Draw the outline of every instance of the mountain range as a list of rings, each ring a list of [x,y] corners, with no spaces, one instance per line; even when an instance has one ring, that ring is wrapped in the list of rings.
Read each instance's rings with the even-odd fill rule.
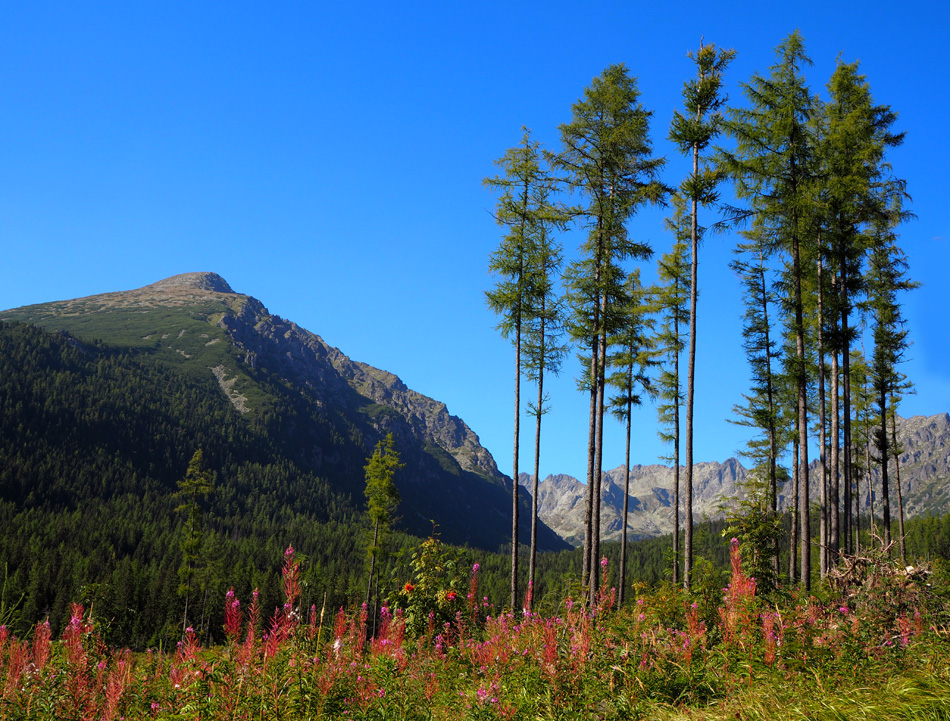
[[[928,417],[918,416],[898,420],[898,439],[903,452],[899,456],[901,488],[906,518],[918,515],[946,513],[950,507],[950,415],[943,413]],[[635,465],[630,468],[628,539],[638,539],[670,533],[674,530],[673,499],[674,472],[672,467],[661,465]],[[539,483],[539,518],[575,547],[583,542],[586,485],[568,475],[550,475]],[[724,505],[743,494],[748,471],[736,458],[730,458],[723,462],[702,462],[694,465],[694,513],[696,517],[722,518],[725,514]],[[607,540],[620,540],[625,476],[623,465],[604,473],[602,484],[602,537]],[[860,504],[865,513],[873,506],[876,514],[880,513],[880,472],[875,468],[871,473],[869,490],[867,477],[861,479]],[[810,465],[811,499],[819,499],[818,475],[819,462],[814,460]],[[892,517],[896,518],[897,506],[893,465],[890,476]],[[781,510],[790,502],[788,489],[781,487],[778,501]],[[518,482],[530,493],[532,476],[522,473]],[[680,484],[686,474],[681,467]]]

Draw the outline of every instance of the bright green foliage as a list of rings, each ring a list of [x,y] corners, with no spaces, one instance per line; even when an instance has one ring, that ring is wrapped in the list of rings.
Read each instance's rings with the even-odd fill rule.
[[[367,499],[368,516],[372,530],[372,539],[367,548],[370,564],[366,598],[369,602],[382,540],[389,528],[392,518],[392,514],[400,501],[400,496],[394,482],[394,477],[397,471],[405,466],[400,461],[399,453],[395,448],[393,435],[390,431],[376,446],[364,469],[366,484],[364,492]]]
[[[188,614],[188,603],[191,593],[195,590],[194,579],[199,564],[203,530],[203,510],[200,502],[214,491],[214,473],[203,468],[203,453],[200,448],[195,451],[190,461],[184,478],[179,481],[177,496],[184,500],[177,510],[187,514],[187,519],[184,538],[181,543],[182,563],[179,569],[180,584],[177,593],[185,598],[184,626],[187,626]]]
[[[400,455],[396,449],[393,436],[390,431],[376,446],[364,469],[365,473],[366,485],[364,493],[367,499],[368,515],[373,526],[388,526],[392,519],[392,514],[400,501],[400,497],[394,481],[395,473],[405,465],[400,462]]]
[[[692,219],[696,217],[696,204],[705,206],[715,204],[719,198],[717,187],[724,175],[716,162],[706,162],[700,155],[720,133],[723,120],[721,112],[726,100],[722,92],[723,74],[737,53],[733,50],[718,49],[713,44],[701,45],[697,54],[689,53],[689,57],[695,61],[698,75],[684,84],[683,95],[685,113],[675,110],[669,136],[684,155],[691,155],[694,161],[693,171],[680,185],[680,195],[692,203]]]
[[[582,349],[580,356],[584,367],[581,383],[591,394],[588,452],[588,493],[585,514],[585,547],[587,562],[584,570],[593,596],[598,581],[599,513],[607,338],[623,325],[625,271],[621,265],[625,260],[645,260],[653,252],[647,243],[629,237],[625,224],[642,204],[660,202],[667,192],[657,177],[666,160],[653,156],[649,135],[650,113],[640,105],[638,85],[623,64],[610,66],[586,88],[583,97],[572,106],[572,121],[561,126],[562,150],[554,161],[568,187],[584,197],[576,212],[588,234],[581,248],[582,258],[570,265],[565,274],[568,302],[572,312],[567,329]]]
[[[441,631],[445,624],[455,623],[457,613],[464,612],[472,621],[479,600],[475,597],[477,591],[478,563],[473,566],[470,576],[466,576],[467,567],[464,563],[458,550],[446,545],[434,537],[430,537],[412,551],[409,563],[410,579],[395,591],[390,599],[391,609],[401,611],[408,633],[413,637]]]

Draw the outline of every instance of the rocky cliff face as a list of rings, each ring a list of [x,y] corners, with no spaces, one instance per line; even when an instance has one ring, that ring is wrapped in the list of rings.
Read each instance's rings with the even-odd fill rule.
[[[663,465],[635,465],[630,468],[630,485],[628,539],[646,538],[672,532],[674,525],[673,505],[674,469]],[[542,520],[572,545],[578,546],[583,543],[586,485],[571,476],[556,475],[545,478],[539,485],[539,514]],[[737,488],[745,478],[746,470],[734,458],[722,463],[699,463],[694,466],[694,513],[696,517],[721,515],[721,503],[737,493]],[[603,540],[620,540],[622,533],[622,517],[625,476],[623,465],[605,472],[602,487],[601,525]],[[519,482],[530,492],[531,476],[522,473]],[[683,469],[680,474],[680,504],[682,499]]]

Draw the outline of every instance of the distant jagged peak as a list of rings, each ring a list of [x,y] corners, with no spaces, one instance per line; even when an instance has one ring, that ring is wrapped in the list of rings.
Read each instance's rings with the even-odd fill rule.
[[[235,292],[224,278],[214,272],[191,272],[172,276],[146,286],[141,289],[165,291],[176,290],[198,290],[222,293],[235,294]]]

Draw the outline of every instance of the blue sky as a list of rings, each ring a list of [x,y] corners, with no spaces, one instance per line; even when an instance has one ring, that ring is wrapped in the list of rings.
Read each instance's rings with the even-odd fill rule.
[[[950,10],[921,2],[751,4],[595,2],[479,3],[28,3],[0,4],[0,308],[133,288],[182,272],[211,270],[354,358],[398,374],[410,387],[443,401],[472,427],[506,473],[511,473],[513,353],[484,304],[488,257],[501,235],[490,214],[495,199],[481,186],[495,159],[519,140],[522,124],[553,150],[572,104],[606,65],[624,61],[639,81],[642,103],[654,112],[651,130],[655,152],[669,158],[663,180],[676,185],[687,168],[665,135],[693,67],[686,56],[702,39],[739,52],[725,80],[732,100],[742,103],[739,83],[772,64],[774,46],[797,28],[815,65],[806,72],[813,91],[821,94],[838,58],[860,61],[877,101],[896,109],[908,140],[890,155],[896,174],[907,179],[917,219],[900,230],[913,275],[923,286],[905,299],[913,345],[905,369],[919,389],[903,406],[905,416],[950,411],[950,343],[946,326],[948,246],[946,37]],[[744,431],[725,422],[748,380],[740,343],[742,305],[738,285],[728,268],[735,236],[711,237],[701,249],[696,460],[724,460],[744,444]],[[545,419],[541,473],[585,474],[587,401],[574,387],[579,365],[571,358],[551,390],[552,412]],[[633,462],[652,463],[666,451],[655,436],[655,409],[645,405],[635,416]],[[631,232],[663,253],[670,242],[662,227],[663,211],[648,211],[631,221]],[[605,468],[623,463],[623,440],[620,425],[607,427]],[[577,230],[562,236],[569,259],[582,238]],[[522,469],[529,468],[534,444],[525,433]]]

